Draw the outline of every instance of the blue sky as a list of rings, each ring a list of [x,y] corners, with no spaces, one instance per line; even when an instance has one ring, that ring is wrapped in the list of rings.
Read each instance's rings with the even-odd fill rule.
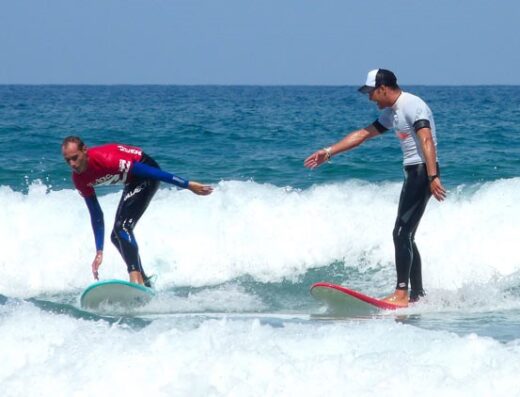
[[[70,84],[250,84],[358,85],[362,83],[369,69],[384,67],[394,71],[403,85],[416,84],[437,85],[520,84],[520,1],[516,0],[329,0],[0,0],[0,84]]]

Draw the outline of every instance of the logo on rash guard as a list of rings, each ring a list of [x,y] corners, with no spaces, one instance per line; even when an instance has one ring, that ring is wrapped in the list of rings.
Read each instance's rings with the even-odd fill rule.
[[[396,131],[396,136],[401,140],[403,140],[409,137],[410,135],[409,133],[398,131]]]
[[[109,174],[107,175],[97,179],[92,183],[87,185],[92,186],[108,185],[117,183],[120,179],[120,176],[116,174],[116,175]]]
[[[142,153],[140,150],[132,148],[127,148],[123,146],[118,145],[118,149],[123,152],[133,154],[139,155],[139,157]]]
[[[120,159],[119,162],[119,171],[125,173],[127,173],[129,170],[131,165],[131,161],[128,161]]]

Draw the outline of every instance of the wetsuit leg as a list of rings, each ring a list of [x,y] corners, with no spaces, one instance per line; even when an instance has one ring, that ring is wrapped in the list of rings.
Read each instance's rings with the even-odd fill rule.
[[[154,195],[158,189],[160,182],[155,180],[140,178],[136,178],[130,183],[126,184],[116,213],[114,227],[111,236],[112,241],[122,256],[127,266],[128,272],[138,271],[146,278],[142,265],[136,240],[133,231],[138,221],[145,211]],[[141,161],[149,165],[159,168],[158,164],[151,158],[143,153],[143,157]]]
[[[419,300],[419,298],[424,296],[425,292],[423,288],[422,279],[422,263],[420,254],[416,245],[415,241],[413,241],[413,256],[412,265],[410,271],[410,283],[411,291],[410,289],[409,299],[413,302]],[[414,233],[413,240],[415,236]]]
[[[419,251],[415,242],[415,234],[422,216],[424,213],[427,203],[431,195],[426,167],[424,164],[405,166],[405,177],[399,203],[398,212],[393,234],[397,275],[397,284],[396,289],[407,290],[409,281],[410,281],[412,289],[411,294],[415,298],[424,294],[422,283],[421,265],[421,259]]]

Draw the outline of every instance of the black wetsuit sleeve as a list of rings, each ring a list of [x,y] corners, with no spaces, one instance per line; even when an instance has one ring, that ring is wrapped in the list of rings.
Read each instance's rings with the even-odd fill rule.
[[[134,162],[129,174],[139,177],[148,178],[153,180],[157,180],[175,185],[182,188],[187,188],[189,184],[189,181],[170,173],[164,171],[159,168],[156,168],[140,162]]]
[[[100,206],[96,196],[95,194],[85,198],[85,201],[89,211],[90,215],[92,228],[94,233],[95,242],[97,251],[103,250],[104,246],[104,220],[103,213]]]
[[[377,120],[372,123],[372,124],[381,135],[383,133],[389,130],[385,127]]]

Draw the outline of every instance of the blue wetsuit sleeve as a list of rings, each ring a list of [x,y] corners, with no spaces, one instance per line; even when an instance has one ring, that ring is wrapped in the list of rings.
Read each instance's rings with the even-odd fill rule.
[[[98,201],[96,195],[92,195],[92,196],[84,198],[90,214],[92,228],[94,233],[95,242],[97,251],[103,250],[104,244],[104,222],[103,213],[100,206]]]
[[[134,162],[132,167],[130,171],[130,174],[135,176],[157,180],[175,185],[182,188],[188,188],[189,181],[170,173],[164,171],[159,168],[156,168],[140,162]]]

